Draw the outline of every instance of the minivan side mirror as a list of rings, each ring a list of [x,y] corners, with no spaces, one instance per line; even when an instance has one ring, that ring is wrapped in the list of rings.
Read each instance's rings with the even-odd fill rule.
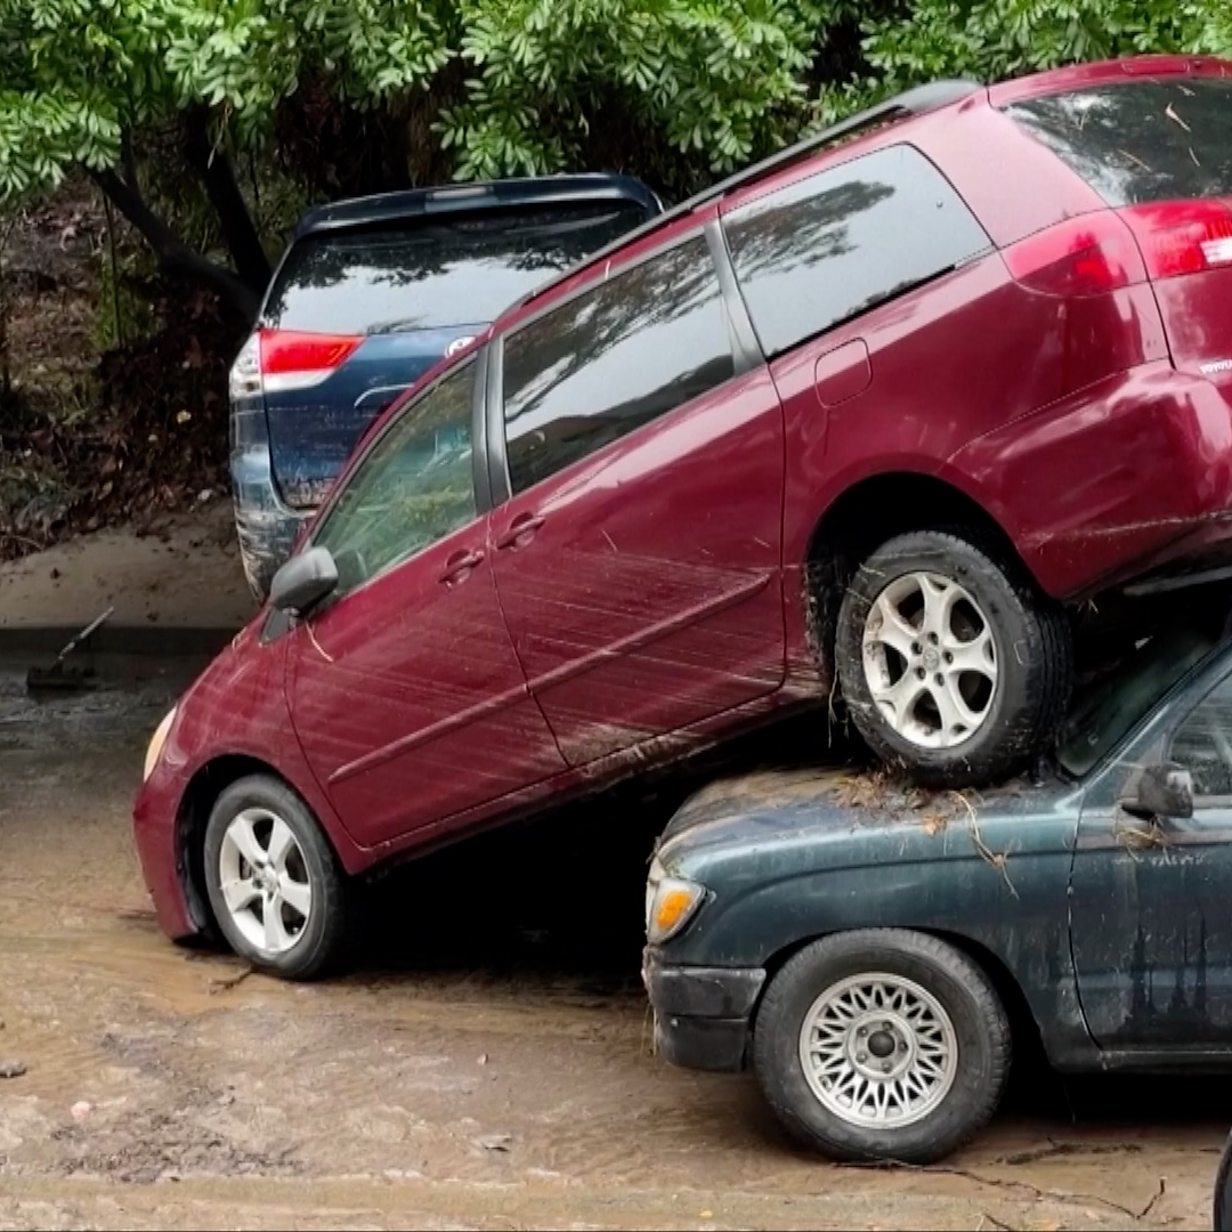
[[[296,617],[307,617],[338,585],[338,572],[334,559],[327,548],[318,546],[293,556],[280,567],[273,578],[270,589],[270,601],[273,607]]]
[[[1191,772],[1175,762],[1146,766],[1142,771],[1132,797],[1121,802],[1126,811],[1145,818],[1190,819],[1194,814],[1194,786]]]

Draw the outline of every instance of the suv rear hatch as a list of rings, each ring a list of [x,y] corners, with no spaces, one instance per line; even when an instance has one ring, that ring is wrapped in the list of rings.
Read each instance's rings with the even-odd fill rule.
[[[340,224],[336,208],[319,228],[303,228],[287,252],[268,293],[256,331],[236,364],[263,396],[273,475],[286,504],[304,510],[319,505],[358,439],[374,417],[440,359],[478,333],[509,304],[548,278],[643,222],[660,207],[655,199],[612,199],[611,190],[588,201],[578,197],[519,205],[476,201],[492,188],[470,186],[427,193],[427,204],[405,217]]]
[[[1110,213],[1068,224],[1089,246],[1067,255],[1088,274],[1124,283],[1150,280],[1161,313],[1173,363],[1179,371],[1204,376],[1232,389],[1232,77],[1213,75],[1174,75],[1085,85],[1072,91],[1016,100],[1005,107],[1006,113],[1052,150],[1106,201]],[[1118,237],[1137,242],[1123,248]],[[1132,261],[1123,257],[1136,246]]]

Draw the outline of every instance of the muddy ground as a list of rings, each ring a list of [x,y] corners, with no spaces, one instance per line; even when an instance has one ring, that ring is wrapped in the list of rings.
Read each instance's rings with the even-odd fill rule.
[[[39,553],[0,563],[0,639],[10,630],[60,628],[76,632],[107,609],[114,609],[109,623],[114,627],[163,629],[188,627],[237,628],[254,610],[238,557],[231,500],[217,495],[189,513],[152,517],[140,531],[132,525],[112,528],[71,539]]]
[[[0,1227],[762,1227],[950,1228],[1209,1227],[1209,1195],[1218,1149],[1232,1119],[1232,1085],[1099,1080],[1065,1084],[1028,1069],[993,1127],[946,1168],[884,1171],[836,1167],[793,1150],[762,1109],[753,1081],[671,1071],[654,1057],[638,975],[642,874],[650,837],[670,799],[646,802],[626,794],[543,825],[472,843],[377,885],[363,959],[348,979],[298,988],[250,974],[231,957],[169,945],[151,919],[129,840],[128,813],[145,739],[189,667],[143,660],[104,666],[108,675],[143,679],[80,699],[28,702],[18,673],[0,670],[0,1058],[21,1060],[27,1073],[0,1083]]]

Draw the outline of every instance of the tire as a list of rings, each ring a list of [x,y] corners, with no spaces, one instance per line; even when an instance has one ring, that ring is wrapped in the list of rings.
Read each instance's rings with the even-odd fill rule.
[[[1232,1232],[1232,1135],[1230,1135],[1225,1144],[1220,1160],[1214,1188],[1212,1226],[1215,1232]]]
[[[999,1103],[1011,1063],[1011,1036],[1005,1012],[985,973],[965,955],[936,937],[899,929],[868,929],[836,934],[813,943],[794,956],[771,981],[757,1011],[753,1043],[753,1067],[764,1095],[779,1120],[797,1141],[830,1157],[846,1161],[892,1161],[921,1164],[937,1161],[970,1140],[986,1123]],[[801,1034],[824,994],[846,1002],[860,994],[845,989],[868,987],[863,977],[909,994],[915,1006],[934,1003],[929,1012],[937,1031],[914,1032],[895,1008],[873,1003],[870,1026],[862,1026],[860,1014],[848,1020],[832,1046],[845,1052],[837,1079],[830,1079],[831,1101],[851,1098],[836,1092],[850,1081],[911,1094],[909,1101],[889,1099],[908,1124],[886,1124],[885,1110],[877,1122],[865,1114],[828,1107],[806,1076]],[[924,1072],[917,1040],[944,1038],[949,1079]],[[860,1058],[876,1069],[886,1063],[897,1067],[890,1081],[869,1080],[856,1065]],[[919,1089],[899,1087],[900,1074],[913,1074]],[[892,1046],[885,1063],[878,1062],[879,1048]],[[867,1037],[869,1052],[859,1052]],[[924,1043],[937,1056],[936,1046]]]
[[[874,753],[924,787],[952,788],[983,785],[1013,776],[1044,750],[1064,715],[1072,684],[1072,638],[1066,614],[1019,576],[1017,569],[999,560],[994,549],[974,544],[965,534],[931,530],[900,535],[879,546],[859,567],[843,595],[836,630],[835,665],[844,699],[855,726]],[[970,663],[974,670],[962,670],[957,663]]]
[[[219,929],[232,949],[256,968],[289,980],[308,981],[338,968],[346,958],[351,926],[350,886],[314,816],[301,799],[283,783],[271,776],[255,775],[236,781],[222,792],[211,811],[204,839],[204,877],[210,905]],[[229,884],[240,883],[251,898],[247,905],[237,895],[230,906],[222,889],[225,875]],[[258,891],[261,885],[270,887],[275,896],[267,898]],[[242,852],[261,858],[250,861]],[[278,916],[267,914],[272,905]],[[279,822],[286,830],[274,830]]]

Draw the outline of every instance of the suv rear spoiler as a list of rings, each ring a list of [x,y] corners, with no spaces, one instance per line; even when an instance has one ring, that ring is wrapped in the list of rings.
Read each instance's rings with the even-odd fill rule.
[[[624,202],[640,206],[647,212],[656,215],[663,209],[662,202],[642,181],[627,175],[603,173],[583,173],[461,183],[354,198],[319,206],[305,213],[294,230],[293,242],[312,234],[370,227],[436,214],[459,214],[503,207],[529,207],[596,202]]]
[[[583,268],[602,260],[640,238],[750,182],[797,162],[811,153],[843,138],[888,121],[923,115],[961,101],[986,89],[981,83],[963,80],[943,80],[915,87],[807,137],[707,189],[649,220],[641,226],[625,234],[527,295],[518,306],[530,303]]]

